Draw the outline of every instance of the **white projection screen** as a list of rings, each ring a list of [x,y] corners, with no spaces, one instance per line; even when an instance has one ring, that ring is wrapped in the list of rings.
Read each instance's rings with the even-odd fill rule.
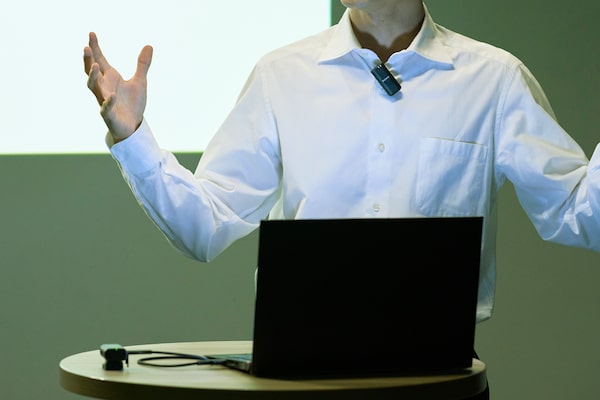
[[[276,0],[242,1],[172,0],[106,0],[99,3],[84,2],[79,0],[26,0],[14,2],[0,14],[0,85],[2,92],[0,111],[0,154],[44,154],[107,153],[104,138],[106,128],[99,114],[99,107],[87,88],[82,59],[83,50],[90,31],[96,32],[105,55],[111,64],[127,79],[132,76],[140,49],[147,43],[154,47],[153,62],[149,72],[149,96],[145,114],[161,146],[174,152],[201,152],[231,108],[254,64],[261,55],[272,49],[327,28],[330,23],[330,0],[306,0],[298,3]]]

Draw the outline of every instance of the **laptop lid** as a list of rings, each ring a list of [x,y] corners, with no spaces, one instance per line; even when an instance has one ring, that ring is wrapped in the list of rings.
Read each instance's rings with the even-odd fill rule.
[[[261,223],[259,235],[258,268],[253,349],[251,373],[256,376],[289,378],[390,375],[431,372],[472,367],[482,228],[483,217],[454,218],[268,220]]]

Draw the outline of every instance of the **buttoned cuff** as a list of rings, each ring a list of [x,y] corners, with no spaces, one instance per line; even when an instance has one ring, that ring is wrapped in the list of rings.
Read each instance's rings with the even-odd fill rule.
[[[110,152],[113,157],[121,166],[124,172],[138,176],[143,175],[159,166],[162,158],[162,151],[153,135],[151,130],[145,119],[144,119],[138,129],[129,137],[117,143],[113,142],[110,133],[107,134],[107,142]]]
[[[596,171],[600,170],[600,144],[598,144],[595,149],[590,160],[590,162],[588,168],[588,172],[591,173],[599,173]]]

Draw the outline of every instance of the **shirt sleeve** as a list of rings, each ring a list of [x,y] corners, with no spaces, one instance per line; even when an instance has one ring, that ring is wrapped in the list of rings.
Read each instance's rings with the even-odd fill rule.
[[[594,154],[590,162],[578,144],[557,123],[549,103],[540,86],[528,69],[520,63],[508,83],[497,115],[496,134],[497,173],[501,182],[505,177],[513,183],[519,201],[542,239],[557,243],[600,251],[600,155]]]
[[[269,110],[265,108],[262,85],[252,74],[236,105],[201,157],[198,167],[194,173],[182,166],[172,153],[160,148],[145,120],[131,137],[110,147],[111,154],[118,164],[126,181],[143,209],[175,248],[188,257],[206,262],[212,260],[235,241],[257,228],[261,219],[265,218],[277,199],[279,183],[279,172],[278,157],[271,144],[262,133],[269,132],[270,137],[277,136],[273,133],[274,125]]]

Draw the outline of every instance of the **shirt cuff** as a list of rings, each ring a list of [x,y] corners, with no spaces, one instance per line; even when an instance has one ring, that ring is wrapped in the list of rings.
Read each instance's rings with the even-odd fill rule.
[[[162,158],[162,151],[153,135],[151,130],[145,119],[144,119],[138,129],[129,137],[113,145],[111,140],[107,140],[110,152],[114,159],[120,164],[122,169],[127,173],[139,176],[144,174],[154,169],[160,165]]]
[[[588,172],[595,172],[599,170],[600,170],[600,144],[598,144],[595,149],[590,160],[588,167]]]

